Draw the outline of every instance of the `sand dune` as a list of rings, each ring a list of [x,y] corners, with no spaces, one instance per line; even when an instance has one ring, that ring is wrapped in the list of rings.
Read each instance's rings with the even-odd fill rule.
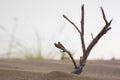
[[[120,61],[88,61],[88,62],[85,68],[84,67],[84,72],[80,75],[75,75],[70,73],[70,72],[73,68],[71,61],[63,61],[47,60],[0,60],[0,80],[120,80]]]

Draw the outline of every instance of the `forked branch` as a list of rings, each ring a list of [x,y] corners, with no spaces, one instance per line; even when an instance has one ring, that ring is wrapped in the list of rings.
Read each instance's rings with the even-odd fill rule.
[[[64,52],[68,53],[68,54],[70,57],[74,65],[75,69],[77,69],[77,65],[70,51],[67,50],[62,44],[63,43],[57,42],[59,43],[54,43],[55,46],[60,49]]]
[[[105,15],[103,8],[101,6],[102,16],[103,14],[103,19],[105,22],[105,26],[103,28],[98,34],[91,42],[88,46],[85,53],[85,56],[83,56],[83,62],[86,61],[87,58],[90,53],[90,52],[95,45],[106,32],[111,29],[110,25],[112,21],[111,19],[109,22],[108,22]]]
[[[71,72],[75,74],[80,74],[82,72],[84,65],[85,67],[86,61],[92,49],[100,39],[103,35],[111,29],[110,25],[111,25],[112,20],[108,21],[106,18],[103,8],[101,6],[101,10],[103,17],[103,19],[105,23],[105,25],[97,35],[94,39],[93,34],[91,34],[92,38],[92,40],[88,46],[89,47],[85,47],[84,32],[84,13],[85,15],[84,10],[84,5],[82,5],[81,10],[82,14],[81,12],[81,32],[79,29],[71,20],[64,15],[63,16],[64,18],[74,26],[79,33],[80,35],[81,42],[83,54],[84,55],[80,57],[80,60],[79,65],[77,65],[74,59],[71,54],[71,52],[66,49],[59,41],[57,45],[56,42],[54,45],[58,48],[62,50],[64,52],[68,53],[68,54],[72,60],[73,63],[75,67],[75,69]]]

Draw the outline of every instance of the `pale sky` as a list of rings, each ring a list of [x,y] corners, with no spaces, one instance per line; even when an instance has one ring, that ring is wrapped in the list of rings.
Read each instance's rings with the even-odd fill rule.
[[[85,38],[86,46],[89,44],[92,39],[90,34],[93,33],[94,36],[102,29],[104,25],[104,21],[102,17],[102,13],[101,12],[100,7],[103,7],[105,13],[108,20],[113,19],[113,21],[111,25],[112,29],[105,35],[101,39],[93,49],[90,54],[89,59],[109,59],[113,57],[117,58],[118,60],[120,57],[120,36],[119,38],[120,30],[120,9],[119,11],[120,5],[120,1],[118,0],[0,0],[0,38],[1,36],[0,43],[0,57],[5,56],[8,50],[9,44],[14,27],[16,27],[16,31],[14,35],[15,37],[15,41],[13,42],[12,55],[23,56],[27,53],[31,52],[33,54],[37,52],[38,46],[40,46],[42,53],[45,57],[48,57],[59,58],[60,54],[58,49],[54,47],[54,42],[56,42],[60,41],[65,45],[67,49],[72,50],[70,51],[74,53],[74,57],[79,60],[79,56],[83,54],[82,53],[79,34],[78,33],[74,27],[61,16],[64,14],[69,18],[80,28],[81,11],[80,8],[83,3],[85,6]]]

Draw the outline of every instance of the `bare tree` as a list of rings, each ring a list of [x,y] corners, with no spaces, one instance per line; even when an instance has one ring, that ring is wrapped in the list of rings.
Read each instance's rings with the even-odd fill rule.
[[[83,55],[81,56],[80,57],[79,64],[77,65],[74,58],[73,57],[70,51],[65,48],[61,42],[55,43],[54,44],[56,47],[60,49],[64,52],[68,53],[68,54],[70,57],[74,65],[74,70],[71,72],[75,74],[80,74],[82,72],[83,68],[85,65],[88,57],[92,49],[100,39],[103,35],[111,29],[110,25],[112,21],[113,20],[107,21],[103,8],[101,6],[101,10],[103,17],[103,19],[105,23],[105,25],[102,29],[97,35],[94,39],[93,34],[91,34],[92,40],[88,46],[86,47],[84,39],[84,13],[85,15],[84,10],[84,5],[82,5],[81,8],[81,13],[82,11],[81,16],[81,32],[79,29],[74,23],[75,22],[73,22],[68,18],[64,15],[62,16],[75,27],[78,32],[79,32],[82,46]]]

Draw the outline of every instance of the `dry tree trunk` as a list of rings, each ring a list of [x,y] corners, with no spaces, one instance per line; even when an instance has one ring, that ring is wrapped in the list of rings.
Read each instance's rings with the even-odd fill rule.
[[[109,22],[108,22],[105,15],[103,8],[101,7],[102,14],[103,16],[103,20],[105,21],[105,25],[102,29],[97,35],[94,39],[93,34],[91,34],[92,38],[92,40],[88,46],[87,47],[85,46],[84,35],[84,13],[85,15],[84,10],[84,5],[82,5],[81,10],[82,11],[81,16],[81,32],[76,25],[69,19],[64,15],[62,16],[75,27],[78,32],[79,32],[82,46],[83,55],[81,56],[80,57],[79,65],[77,65],[70,51],[65,48],[62,43],[59,42],[54,44],[56,47],[60,49],[64,52],[68,53],[68,54],[70,57],[74,65],[74,70],[71,72],[75,74],[79,74],[82,72],[84,65],[85,67],[86,62],[91,50],[92,50],[92,49],[100,39],[103,35],[111,29],[110,25],[112,21],[111,19]]]

